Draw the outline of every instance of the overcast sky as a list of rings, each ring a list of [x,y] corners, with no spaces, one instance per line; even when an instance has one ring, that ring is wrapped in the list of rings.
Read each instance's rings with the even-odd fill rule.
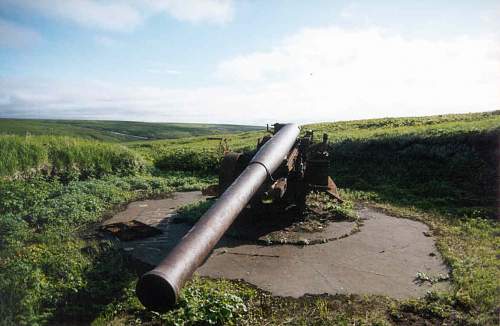
[[[0,117],[25,118],[98,119],[153,121],[263,124],[278,121],[300,123],[394,116],[414,116],[447,113],[477,112],[500,109],[500,4],[498,0],[438,1],[359,1],[169,0],[127,0],[117,1],[79,0],[0,0]]]

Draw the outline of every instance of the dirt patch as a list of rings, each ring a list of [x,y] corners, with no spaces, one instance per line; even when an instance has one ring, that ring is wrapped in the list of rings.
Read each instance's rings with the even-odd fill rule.
[[[347,237],[338,236],[337,241],[301,246],[287,244],[275,245],[262,245],[255,241],[226,236],[219,243],[211,255],[197,271],[199,275],[217,278],[242,279],[276,295],[298,297],[308,294],[376,294],[399,298],[420,297],[433,288],[446,288],[448,282],[422,282],[417,276],[423,273],[431,277],[449,274],[444,264],[426,225],[418,222],[390,216],[367,207],[361,207],[357,211],[363,222],[359,230]],[[161,229],[163,233],[147,239],[123,242],[124,250],[130,252],[134,258],[152,266],[156,265],[180,240],[189,230],[191,226],[183,223],[168,223],[173,219],[177,207],[193,202],[204,199],[200,192],[176,193],[172,198],[155,201],[144,201],[131,204],[127,210],[114,217],[111,222],[135,219]],[[351,231],[353,221],[329,223],[327,230],[310,234],[320,239],[328,232],[341,235]]]

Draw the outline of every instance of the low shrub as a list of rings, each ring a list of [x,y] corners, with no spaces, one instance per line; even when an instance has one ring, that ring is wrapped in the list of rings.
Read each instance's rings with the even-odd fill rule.
[[[215,151],[205,150],[199,151],[188,149],[178,149],[170,151],[165,151],[161,157],[155,161],[155,166],[159,169],[165,171],[186,171],[210,174],[216,174],[219,168],[220,154]]]
[[[83,240],[79,235],[101,219],[104,213],[117,205],[134,199],[155,196],[181,189],[199,189],[207,185],[203,180],[196,179],[192,176],[177,173],[171,177],[119,177],[113,176],[98,180],[61,182],[53,179],[49,181],[42,178],[26,180],[4,180],[0,181],[0,245],[0,324],[10,325],[15,324],[29,325],[50,323],[72,316],[80,322],[93,319],[124,287],[122,281],[130,280],[130,274],[122,261],[123,257],[117,254],[113,244],[95,240]]]

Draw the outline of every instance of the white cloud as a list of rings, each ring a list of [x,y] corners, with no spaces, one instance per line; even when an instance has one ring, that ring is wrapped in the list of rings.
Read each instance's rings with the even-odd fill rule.
[[[104,2],[96,0],[3,0],[2,5],[16,6],[36,11],[46,16],[70,21],[84,27],[115,31],[124,31],[131,30],[142,23],[148,16],[161,13],[169,15],[181,21],[196,22],[225,23],[231,20],[233,15],[232,0],[151,0],[123,1],[113,0]]]
[[[387,33],[379,29],[348,30],[332,27],[328,28],[306,29],[287,39],[280,45],[269,51],[252,53],[227,60],[219,65],[216,75],[223,79],[229,79],[240,85],[251,85],[258,89],[255,95],[267,94],[271,103],[275,102],[276,107],[295,112],[307,111],[309,117],[302,115],[303,119],[314,120],[320,119],[327,120],[367,116],[433,114],[437,113],[494,109],[500,107],[500,44],[493,36],[482,39],[459,38],[446,41],[436,41],[409,39]]]
[[[0,80],[0,116],[36,116],[34,108],[46,117],[82,117],[84,111],[86,118],[161,121],[239,123],[263,123],[277,121],[310,122],[393,116],[409,116],[494,110],[500,108],[500,45],[493,36],[480,39],[461,38],[439,41],[408,39],[376,29],[350,30],[331,27],[304,30],[288,38],[271,50],[246,54],[221,62],[215,72],[221,83],[214,87],[194,88],[131,87],[99,82],[53,82]]]
[[[38,43],[42,40],[41,36],[35,31],[31,29],[9,21],[0,18],[0,47],[17,48],[30,46],[34,45]]]
[[[500,6],[497,6],[488,10],[483,11],[483,12],[480,17],[481,20],[487,23],[498,23],[500,19]]]

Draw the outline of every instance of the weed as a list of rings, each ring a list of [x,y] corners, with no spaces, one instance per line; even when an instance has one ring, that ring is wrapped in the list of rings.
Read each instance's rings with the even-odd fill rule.
[[[424,272],[417,272],[416,277],[415,275],[415,280],[420,283],[429,282],[430,284],[434,284],[440,282],[449,280],[449,275],[447,275],[439,274],[435,276],[431,276]]]
[[[199,219],[213,204],[215,200],[207,200],[201,201],[196,203],[188,204],[179,208],[178,213],[175,219],[176,222],[180,222],[192,224],[196,223]]]

